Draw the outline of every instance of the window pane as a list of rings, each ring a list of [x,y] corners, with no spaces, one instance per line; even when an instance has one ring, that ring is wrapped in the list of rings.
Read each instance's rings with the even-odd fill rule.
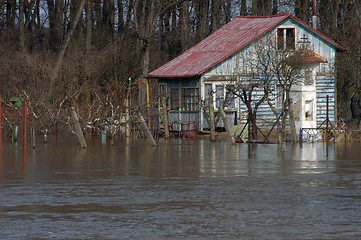
[[[222,85],[217,85],[216,88],[216,108],[218,108],[222,106],[224,102],[224,86]]]
[[[291,50],[295,49],[295,28],[280,28],[278,29],[277,30],[277,46],[278,50]]]
[[[209,105],[209,97],[212,93],[212,84],[205,84],[205,95],[204,93],[205,97],[205,106],[208,107]]]
[[[181,93],[182,91],[181,100],[181,109],[184,111],[197,111],[198,109],[198,89],[196,88],[182,88]]]
[[[282,108],[284,96],[283,93],[283,86],[279,84],[277,85],[276,86],[276,91],[275,106],[277,108]]]
[[[291,50],[295,49],[295,35],[294,33],[295,29],[293,28],[289,29],[286,29],[286,48],[287,50]]]
[[[235,103],[234,94],[232,92],[235,88],[235,86],[233,85],[229,85],[228,87],[227,85],[226,101],[226,105],[227,103],[226,107],[231,108],[235,108]]]
[[[159,92],[160,96],[166,96],[166,85],[164,84],[160,84],[159,87]]]
[[[171,88],[170,91],[170,109],[173,110],[178,110],[179,106],[179,89],[177,88]]]

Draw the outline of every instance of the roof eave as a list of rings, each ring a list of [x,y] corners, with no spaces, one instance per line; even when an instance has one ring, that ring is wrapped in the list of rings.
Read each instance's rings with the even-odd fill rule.
[[[199,76],[201,74],[195,74],[197,75],[192,74],[176,75],[160,75],[154,74],[150,74],[146,77],[151,78],[187,78]]]

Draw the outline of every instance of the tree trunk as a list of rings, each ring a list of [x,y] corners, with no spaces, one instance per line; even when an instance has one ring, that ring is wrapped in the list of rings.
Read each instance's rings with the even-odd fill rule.
[[[19,0],[19,45],[21,50],[24,50],[25,45],[24,28],[24,0]]]
[[[214,94],[210,94],[209,97],[209,119],[210,127],[209,125],[210,131],[210,139],[211,141],[215,141],[216,140],[215,131],[215,127],[214,112],[213,95]]]
[[[183,52],[189,49],[190,39],[190,24],[189,20],[190,18],[188,9],[189,7],[189,1],[183,0],[185,1],[182,1],[181,15],[180,20],[181,18],[181,51]]]
[[[242,16],[246,16],[247,14],[247,0],[241,0],[241,4],[240,15]]]
[[[208,19],[209,13],[208,8],[209,10],[209,1],[201,0],[197,0],[196,3],[196,16],[197,26],[196,37],[196,41],[199,42],[208,36],[209,32]]]
[[[51,0],[47,0],[49,18],[50,30],[50,45],[53,51],[58,51],[59,49],[60,44],[62,40],[64,31],[63,20],[63,15],[64,1],[62,0]]]
[[[214,32],[219,29],[220,25],[221,15],[222,8],[221,10],[221,2],[219,1],[212,1],[211,4],[211,31]]]
[[[278,13],[278,0],[273,0],[272,13],[272,15],[277,15]]]
[[[252,16],[256,16],[259,15],[258,2],[258,0],[252,0],[252,9],[251,14]]]
[[[86,57],[88,58],[90,55],[92,39],[92,5],[91,0],[87,0],[86,3],[86,24],[85,41],[85,45]]]
[[[295,126],[295,120],[294,111],[294,107],[292,99],[289,99],[289,109],[290,123],[290,127],[292,142],[297,142],[297,138]]]
[[[75,28],[79,20],[84,8],[86,0],[82,0],[79,5],[75,19],[73,20],[69,30],[66,35],[62,45],[59,52],[56,63],[51,74],[49,82],[50,82],[49,89],[49,96],[51,96],[54,90],[54,86],[55,80],[57,77],[63,62],[64,55],[69,43],[72,36]]]
[[[6,3],[6,30],[9,31],[13,31],[15,27],[15,23],[16,9],[16,0],[7,0]]]
[[[265,4],[264,7],[265,11],[265,15],[269,16],[270,15],[272,14],[272,0],[265,0]]]

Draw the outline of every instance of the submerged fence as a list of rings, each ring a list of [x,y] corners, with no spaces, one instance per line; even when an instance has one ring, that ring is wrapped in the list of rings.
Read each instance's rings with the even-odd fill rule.
[[[320,128],[303,128],[300,130],[299,141],[302,142],[313,142],[317,141],[338,142],[361,142],[361,130],[353,129],[328,128],[322,127],[318,127]]]

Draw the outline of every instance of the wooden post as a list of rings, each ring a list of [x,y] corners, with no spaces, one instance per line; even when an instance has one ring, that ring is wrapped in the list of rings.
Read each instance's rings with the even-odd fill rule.
[[[55,128],[56,141],[56,145],[58,142],[58,121],[56,121]]]
[[[235,144],[236,142],[233,136],[229,125],[227,120],[226,115],[223,109],[223,107],[220,107],[219,110],[220,115],[222,119],[224,125],[226,129],[228,137],[230,138],[232,144]]]
[[[131,130],[130,115],[130,111],[129,111],[131,100],[131,77],[129,77],[128,82],[128,91],[127,96],[125,102],[126,111],[125,115],[126,119],[126,136],[128,139],[131,135]]]
[[[46,143],[48,142],[48,136],[47,131],[46,129],[43,135],[43,142]]]
[[[148,126],[145,121],[140,111],[138,111],[138,117],[140,121],[141,125],[141,126],[147,137],[151,142],[153,146],[156,146],[156,143],[148,127]]]
[[[166,97],[163,97],[161,98],[162,104],[163,118],[164,122],[165,138],[168,139],[169,139],[170,135],[169,128],[168,113],[166,103]]]
[[[326,102],[326,131],[328,135],[329,125],[329,95],[327,95]]]
[[[23,112],[23,151],[26,151],[27,147],[27,101],[24,101]]]
[[[147,77],[146,80],[146,101],[147,107],[148,123],[148,128],[151,128],[150,117],[150,102],[149,98],[150,100],[149,87],[149,82]]]
[[[3,120],[2,105],[2,98],[0,98],[0,153],[2,150],[2,136]]]
[[[71,114],[73,119],[73,122],[75,129],[76,134],[78,138],[80,144],[82,148],[87,148],[87,145],[81,128],[79,123],[79,119],[76,112],[75,111],[74,107],[70,107]]]
[[[252,114],[251,106],[250,104],[251,94],[249,94],[249,99],[247,103],[248,111],[248,115],[247,119],[248,125],[248,142],[252,142],[253,141],[252,137],[251,132],[252,131],[251,124],[254,124],[251,122]]]
[[[34,150],[36,147],[36,138],[35,129],[33,128],[31,129],[32,141],[32,146]]]
[[[294,107],[292,99],[289,99],[289,107],[290,123],[290,128],[291,132],[292,142],[297,142],[296,132],[295,125],[295,124]]]
[[[129,103],[128,96],[125,100],[125,112],[126,128],[126,137],[129,138],[131,134],[130,125],[131,127],[130,120],[129,107]]]
[[[209,113],[210,117],[209,115],[210,121],[209,119],[210,127],[209,125],[210,129],[210,140],[212,141],[216,141],[215,130],[214,113],[214,106],[213,99],[213,95],[212,93],[209,97]]]

